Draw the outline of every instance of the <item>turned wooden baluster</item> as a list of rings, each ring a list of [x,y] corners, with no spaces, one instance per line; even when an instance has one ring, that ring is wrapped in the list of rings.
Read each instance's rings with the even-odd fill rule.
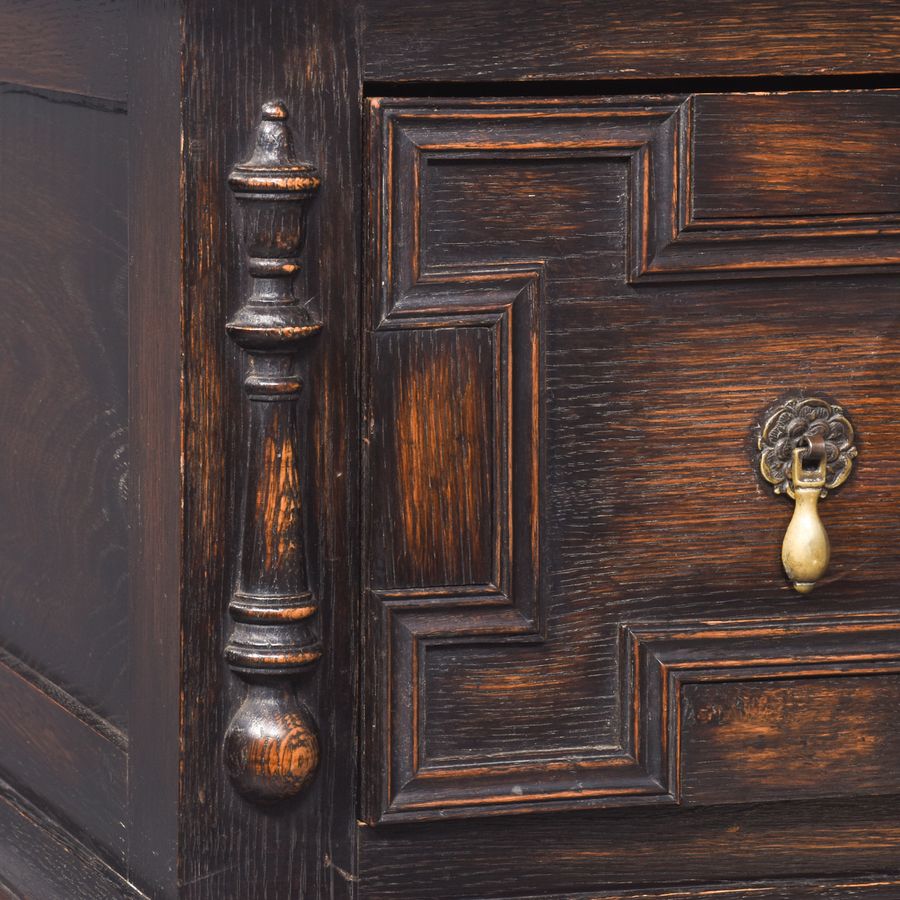
[[[303,386],[297,371],[299,349],[322,327],[296,299],[292,282],[300,264],[307,208],[320,183],[313,166],[296,160],[284,105],[273,102],[264,105],[252,156],[232,170],[228,182],[241,207],[243,240],[252,287],[248,298],[226,327],[229,335],[243,349],[246,364],[244,386],[249,402],[249,429],[243,491],[238,582],[229,606],[234,625],[225,653],[230,668],[246,683],[246,695],[225,732],[225,762],[236,788],[256,802],[274,802],[295,795],[314,777],[319,755],[315,726],[295,695],[296,677],[320,658],[316,618],[317,607],[308,582],[302,508],[301,454],[306,431],[299,426],[297,400]]]

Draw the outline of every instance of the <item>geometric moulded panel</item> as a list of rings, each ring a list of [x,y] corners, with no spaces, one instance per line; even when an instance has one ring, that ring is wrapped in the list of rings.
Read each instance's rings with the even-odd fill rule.
[[[900,241],[889,227],[873,240],[860,241],[857,224],[837,216],[827,235],[790,220],[755,223],[737,218],[714,226],[691,217],[693,100],[689,98],[600,101],[372,101],[373,248],[369,280],[365,465],[366,817],[381,822],[618,805],[735,802],[725,779],[708,778],[742,740],[738,712],[775,730],[770,751],[787,772],[796,764],[797,735],[786,710],[805,701],[826,717],[853,703],[887,704],[897,691],[897,623],[890,619],[764,618],[709,625],[702,598],[681,601],[683,612],[620,592],[622,609],[597,607],[604,571],[590,572],[576,591],[557,568],[551,585],[544,556],[564,538],[547,483],[549,413],[575,431],[606,402],[581,372],[577,332],[556,352],[569,309],[597,309],[598,298],[680,281],[815,274],[826,254],[834,271],[875,270],[900,264]],[[863,750],[848,746],[848,777],[836,787],[807,772],[808,796],[884,793],[892,787],[888,752],[849,777]],[[553,445],[555,490],[578,497],[580,471],[564,457],[568,445]],[[604,526],[600,520],[568,529],[588,543]],[[571,358],[564,408],[558,374]],[[708,710],[730,704],[718,728]],[[740,773],[749,786],[758,773]],[[578,541],[563,548],[577,557]]]

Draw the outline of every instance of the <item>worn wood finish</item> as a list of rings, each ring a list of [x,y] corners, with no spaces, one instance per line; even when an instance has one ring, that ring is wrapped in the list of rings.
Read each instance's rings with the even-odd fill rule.
[[[0,280],[3,363],[0,367],[3,473],[0,483],[0,577],[3,613],[0,629],[0,698],[2,794],[0,878],[12,896],[71,897],[137,896],[118,872],[125,870],[129,703],[127,503],[129,497],[127,235],[127,127],[124,112],[124,7],[117,3],[4,4],[0,10]]]
[[[769,800],[896,793],[897,787],[889,765],[880,770],[873,760],[892,738],[870,721],[869,730],[851,725],[851,716],[829,713],[831,703],[859,704],[860,711],[873,691],[888,700],[894,691],[900,658],[895,647],[900,625],[894,615],[833,618],[811,615],[793,623],[758,620],[661,627],[626,626],[622,633],[627,671],[623,715],[632,736],[632,753],[673,801],[687,805],[710,805],[754,798]],[[734,731],[716,726],[730,722],[748,725],[742,737],[744,755],[753,735],[758,739],[743,772],[737,764]],[[790,694],[804,712],[778,718]],[[732,767],[716,762],[730,752]],[[777,770],[762,776],[768,764]]]
[[[624,4],[611,0],[528,0],[511,9],[506,0],[452,0],[436,5],[413,0],[371,0],[366,5],[365,76],[377,82],[429,82],[550,81],[558,79],[673,78],[699,76],[756,76],[896,72],[900,18],[892,6],[860,0],[838,4],[823,0],[752,0],[742,3],[720,0],[699,4],[681,0],[660,5],[650,0]]]
[[[44,811],[4,782],[0,782],[0,855],[3,865],[0,881],[0,895],[11,900],[38,898],[45,900],[135,900],[147,897],[91,849],[74,838],[71,833],[46,815]]]
[[[380,515],[373,528],[375,581],[384,588],[488,584],[496,575],[494,494],[503,488],[492,461],[494,441],[500,432],[502,395],[491,387],[495,358],[493,347],[496,329],[487,323],[465,330],[438,327],[418,334],[399,331],[387,332],[376,343],[374,380],[396,379],[399,389],[386,398],[384,415],[378,417],[376,451],[371,467],[378,484]],[[467,452],[446,458],[448,440],[451,446],[464,446]],[[400,459],[396,475],[390,461]],[[441,485],[436,497],[434,486]]]
[[[40,799],[41,806],[55,817],[64,821],[81,841],[101,848],[101,852],[121,865],[125,857],[126,759],[127,744],[123,735],[72,697],[4,651],[0,651],[0,729],[4,737],[0,745],[0,768],[7,777],[21,785],[30,786]]]
[[[318,605],[309,585],[305,517],[305,446],[297,408],[303,382],[297,370],[297,354],[322,328],[293,292],[293,280],[301,265],[307,208],[321,184],[314,167],[296,159],[286,106],[276,100],[264,103],[251,156],[232,170],[228,183],[243,208],[242,236],[252,288],[248,297],[225,328],[242,351],[246,366],[243,384],[250,408],[242,502],[239,575],[228,609],[235,624],[224,652],[230,668],[247,683],[246,694],[225,732],[225,761],[236,787],[251,800],[272,803],[294,796],[314,777],[320,756],[315,724],[294,697],[294,678],[318,662],[321,652],[314,620]]]
[[[0,718],[3,722],[0,761],[3,777],[25,787],[47,814],[62,821],[80,841],[121,866],[125,858],[126,755],[129,718],[127,629],[128,625],[127,505],[128,495],[126,125],[122,112],[104,101],[87,105],[70,97],[7,85],[0,90],[0,193],[0,324],[3,334],[0,404],[4,466],[0,483],[0,579],[4,614],[0,626]]]
[[[204,900],[305,898],[623,900],[894,900],[900,893],[895,716],[898,687],[898,330],[897,14],[882,3],[614,4],[610,2],[345,0],[214,2],[210,0],[0,0],[0,112],[0,255],[4,474],[0,478],[0,593],[4,602],[0,659],[0,895]],[[829,578],[803,599],[783,579],[778,548],[792,508],[759,479],[753,430],[765,411],[796,390],[848,408],[860,452],[852,478],[821,504],[833,547]],[[279,98],[290,111],[297,155],[320,173],[308,227],[301,260],[297,208],[272,204],[269,164],[238,169],[263,103]],[[120,468],[107,433],[89,428],[99,411],[128,436],[128,494],[100,490]],[[320,650],[322,658],[302,674],[271,663]],[[273,340],[322,323],[283,355]],[[53,601],[34,601],[32,584],[55,584]],[[284,121],[272,106],[264,129]]]
[[[508,897],[511,878],[526,896],[573,896],[635,891],[639,885],[667,886],[671,892],[684,880],[726,888],[729,882],[785,882],[774,896],[795,900],[797,880],[816,872],[815,882],[889,874],[896,883],[896,857],[900,843],[896,799],[873,799],[866,802],[746,805],[685,813],[677,808],[651,808],[623,813],[617,810],[564,814],[515,816],[504,820],[488,819],[365,829],[360,848],[361,897],[435,900],[452,897],[456,900]],[[842,900],[854,895],[849,891],[835,894]]]
[[[356,323],[362,217],[358,207],[360,177],[360,90],[354,5],[321,0],[302,5],[265,0],[243,4],[198,3],[186,8],[185,206],[188,285],[185,314],[185,548],[182,679],[193,688],[185,693],[181,790],[188,801],[180,810],[179,896],[196,899],[346,896],[354,889],[355,756],[356,610],[359,413],[355,389],[359,341]],[[319,599],[323,660],[298,685],[297,698],[317,714],[321,760],[317,776],[300,796],[275,812],[246,802],[231,786],[220,756],[221,741],[242,685],[223,663],[227,603],[235,583],[239,518],[236,514],[246,436],[236,348],[223,328],[246,292],[236,209],[226,180],[233,165],[246,157],[247,139],[258,122],[260,103],[278,97],[290,109],[297,153],[316,167],[321,180],[306,242],[311,251],[295,287],[324,325],[308,355],[304,376],[310,493],[307,499],[310,586]]]
[[[683,698],[680,788],[684,803],[732,802],[736,793],[749,802],[817,796],[825,792],[837,796],[900,791],[900,776],[894,763],[896,734],[890,722],[900,691],[899,676],[860,675],[777,681],[731,682],[685,685]]]
[[[892,900],[896,895],[900,883],[889,875],[863,879],[828,879],[815,882],[805,879],[771,882],[760,881],[679,888],[670,887],[650,889],[604,891],[573,895],[541,895],[542,900],[746,900],[751,897],[755,900],[864,900]]]
[[[520,900],[895,900],[900,883],[895,877],[882,875],[869,878],[831,878],[812,881],[808,879],[760,880],[737,882],[724,882],[687,887],[660,887],[641,889],[592,890],[574,893],[543,893],[524,896]],[[397,896],[389,892],[366,895],[380,898]]]
[[[823,506],[835,549],[831,583],[817,595],[818,603],[886,605],[900,568],[889,537],[898,522],[890,497],[894,426],[884,385],[897,363],[896,314],[887,300],[893,281],[816,282],[814,302],[803,282],[629,285],[628,248],[672,191],[654,188],[647,172],[679,142],[673,131],[691,101],[638,100],[420,105],[415,101],[373,101],[374,182],[383,186],[373,228],[379,239],[373,308],[368,447],[370,641],[384,649],[372,655],[369,705],[371,821],[469,815],[558,806],[660,802],[679,793],[655,768],[658,755],[634,729],[647,712],[630,704],[627,657],[617,629],[622,623],[755,614],[787,619],[804,609],[789,597],[777,557],[788,504],[778,507],[759,483],[750,448],[752,423],[788,385],[825,386],[865,421],[866,454],[856,479]],[[797,329],[798,303],[824,308],[813,345]],[[805,236],[781,241],[781,253],[800,259]],[[809,645],[802,634],[783,653],[800,661]],[[892,782],[869,779],[868,790],[889,793]],[[701,488],[712,475],[727,488],[717,493]],[[829,350],[840,340],[842,359]]]
[[[0,81],[80,95],[88,102],[106,99],[123,105],[128,93],[127,72],[127,0],[9,0],[0,5]]]
[[[126,507],[128,487],[126,234],[126,120],[122,115],[16,91],[1,91],[0,170],[3,201],[0,211],[0,327],[2,346],[0,413],[4,464],[0,478],[0,506],[11,513],[0,518],[0,572],[4,609],[0,637],[5,647],[119,727],[127,725],[127,556]]]
[[[729,96],[704,94],[695,98],[692,133],[693,175],[689,214],[692,220],[836,217],[868,219],[878,224],[900,213],[900,161],[885,149],[900,140],[900,91],[868,91],[802,92]]]

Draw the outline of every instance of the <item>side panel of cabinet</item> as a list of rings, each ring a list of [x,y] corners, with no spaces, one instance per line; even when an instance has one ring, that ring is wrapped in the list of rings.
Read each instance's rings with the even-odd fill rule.
[[[103,16],[94,9],[65,35],[25,27],[26,10],[6,6],[0,19],[17,33],[18,48],[4,53],[0,108],[0,318],[3,346],[0,374],[0,441],[3,462],[0,484],[0,584],[3,611],[0,635],[0,773],[7,803],[22,804],[3,822],[11,828],[26,807],[71,833],[57,848],[60,857],[98,854],[119,868],[124,866],[127,750],[129,722],[128,509],[129,488],[127,116],[116,92],[101,90],[78,46]],[[30,866],[14,859],[16,838],[6,828],[0,870],[15,888]],[[105,40],[94,47],[98,62],[124,53],[122,22],[111,14]],[[72,18],[71,3],[43,4],[48,26],[57,15]]]

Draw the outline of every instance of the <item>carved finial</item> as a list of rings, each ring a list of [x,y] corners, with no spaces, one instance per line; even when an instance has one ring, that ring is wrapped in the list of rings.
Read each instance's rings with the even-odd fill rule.
[[[299,161],[295,153],[292,134],[287,124],[288,113],[282,102],[270,101],[263,105],[261,122],[257,128],[254,148],[249,159],[235,166],[229,176],[229,185],[236,194],[279,193],[300,197],[313,194],[319,187],[320,182],[315,169],[311,164]]]
[[[317,604],[308,583],[302,508],[303,494],[302,437],[296,402],[303,386],[297,368],[297,350],[322,327],[294,295],[294,276],[299,269],[307,207],[320,182],[314,167],[297,159],[283,103],[264,103],[251,157],[233,168],[228,181],[242,209],[242,233],[251,283],[251,293],[226,328],[233,340],[244,350],[246,366],[245,389],[250,405],[238,582],[228,609],[235,624],[224,654],[231,668],[246,684],[246,695],[225,732],[225,761],[237,789],[257,802],[277,801],[294,795],[314,776],[319,753],[314,724],[295,696],[296,676],[316,662],[321,654],[315,622]]]

